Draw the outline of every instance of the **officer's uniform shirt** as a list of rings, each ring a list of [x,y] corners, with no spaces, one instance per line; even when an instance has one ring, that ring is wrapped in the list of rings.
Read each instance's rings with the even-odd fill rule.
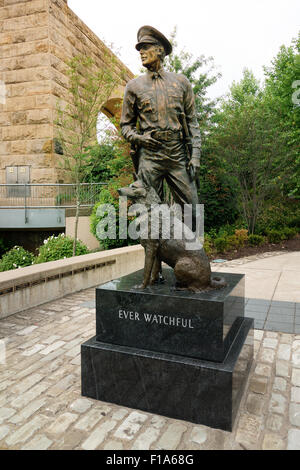
[[[161,68],[158,72],[147,71],[147,73],[129,82],[126,87],[123,105],[121,121],[122,134],[129,142],[134,143],[138,134],[153,130],[158,131],[171,131],[179,134],[182,129],[180,121],[179,114],[185,112],[187,122],[189,129],[193,147],[193,157],[200,157],[201,139],[199,126],[196,118],[194,100],[194,96],[190,82],[184,75],[168,72]],[[137,130],[137,119],[139,122],[139,133]]]

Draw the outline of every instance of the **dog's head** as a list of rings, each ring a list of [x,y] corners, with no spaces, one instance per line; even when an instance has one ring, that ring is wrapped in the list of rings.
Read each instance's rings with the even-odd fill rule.
[[[118,189],[118,192],[120,196],[124,196],[130,199],[134,202],[144,202],[145,199],[147,195],[147,191],[146,187],[142,181],[140,180],[136,180],[135,182],[130,185],[130,186]]]
[[[133,204],[129,210],[128,215],[133,216],[137,215],[135,211],[131,209],[136,204],[140,204],[138,205],[144,206],[146,212],[152,204],[160,204],[161,200],[156,192],[153,187],[149,186],[142,180],[137,180],[129,186],[118,189],[119,196],[124,196],[131,200]]]

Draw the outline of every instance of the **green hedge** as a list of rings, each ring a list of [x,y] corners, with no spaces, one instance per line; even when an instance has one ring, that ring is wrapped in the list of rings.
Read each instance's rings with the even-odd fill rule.
[[[232,180],[226,173],[222,173],[219,169],[213,168],[209,168],[205,165],[201,165],[200,176],[200,188],[198,194],[200,203],[204,204],[205,220],[205,226],[208,231],[213,228],[218,229],[224,225],[224,223],[233,224],[236,220],[238,216],[237,197],[237,192],[234,184]]]
[[[56,238],[53,234],[53,236],[49,237],[39,249],[38,257],[35,260],[35,264],[58,260],[73,257],[73,238],[66,236],[63,234],[59,234]],[[89,250],[80,240],[77,240],[76,247],[76,256],[88,254]]]
[[[267,235],[269,232],[274,230],[279,231],[283,231],[288,228],[292,228],[297,231],[300,229],[300,206],[299,201],[291,201],[283,203],[279,201],[280,202],[268,203],[261,213],[259,217],[258,221],[256,225],[255,233],[262,235]]]
[[[138,239],[137,241],[132,240],[128,237],[127,239],[119,239],[119,200],[117,195],[117,190],[120,186],[119,181],[112,183],[107,188],[103,189],[101,193],[100,200],[94,207],[90,219],[90,228],[91,232],[98,240],[102,248],[106,250],[128,246],[137,244],[139,243]],[[116,220],[116,239],[105,238],[105,232],[107,231],[107,227],[104,227],[103,235],[99,234],[99,228],[97,231],[97,227],[101,220],[106,218],[108,214],[104,213],[102,217],[97,216],[98,207],[104,204],[109,204],[113,206],[115,210]],[[134,219],[128,217],[128,224]]]
[[[266,243],[277,244],[283,241],[295,238],[299,232],[298,228],[285,227],[279,230],[268,230],[266,236],[258,234],[248,234],[247,230],[242,228],[236,228],[233,226],[226,225],[218,230],[212,230],[207,234],[205,234],[205,240],[204,247],[207,254],[211,255],[215,253],[225,253],[229,251],[236,250],[245,246],[260,246]]]
[[[2,256],[0,263],[0,272],[16,269],[28,266],[34,264],[34,255],[20,246],[16,246],[10,250]]]
[[[16,246],[3,255],[0,261],[0,271],[6,271],[20,268],[46,262],[69,258],[73,256],[73,238],[65,236],[63,233],[57,236],[52,236],[45,240],[43,245],[38,248],[38,256],[36,257],[30,252],[19,246]],[[89,253],[88,247],[78,240],[76,246],[76,256],[87,254]]]
[[[248,244],[251,246],[260,246],[265,243],[266,239],[261,235],[254,234],[250,234],[248,237]]]

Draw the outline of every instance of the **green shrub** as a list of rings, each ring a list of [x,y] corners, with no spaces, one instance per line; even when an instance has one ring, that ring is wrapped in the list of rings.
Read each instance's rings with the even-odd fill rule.
[[[73,257],[73,238],[64,235],[64,234],[60,234],[56,237],[53,235],[46,240],[45,240],[43,245],[39,249],[39,253],[35,261],[36,264],[68,258]],[[88,254],[88,248],[79,240],[77,240],[76,249],[76,256]]]
[[[248,239],[248,230],[244,229],[236,229],[235,231],[235,235],[234,235],[237,240],[238,247],[244,247]]]
[[[296,234],[297,236],[298,230],[295,228],[286,227],[282,230],[283,236],[284,234],[285,239],[290,239],[295,238]]]
[[[227,247],[230,251],[231,250],[239,248],[240,244],[240,242],[237,236],[235,235],[228,235],[230,236],[226,237],[225,238],[227,242]]]
[[[16,246],[5,254],[3,256],[0,262],[0,270],[1,272],[20,268],[32,265],[34,262],[34,255],[20,246]]]
[[[97,144],[89,148],[90,163],[89,161],[90,170],[87,177],[90,182],[105,182],[110,181],[113,176],[115,176],[114,171],[110,168],[112,160],[115,160],[119,152],[117,146],[113,141],[110,141],[106,143]]]
[[[218,238],[225,238],[230,235],[234,235],[235,234],[236,226],[227,224],[222,226],[217,229],[215,228],[211,228],[208,232],[207,234],[212,240]]]
[[[299,233],[300,227],[300,214],[296,215],[291,215],[288,219],[287,223],[288,227],[295,228]]]
[[[267,237],[269,242],[274,244],[279,243],[283,240],[285,239],[285,235],[283,231],[281,230],[275,230],[275,229],[267,232]]]
[[[229,250],[236,249],[243,247],[244,247],[246,242],[248,238],[248,231],[245,229],[235,229],[233,234],[221,237],[221,238],[225,238],[227,242],[227,247]]]
[[[217,237],[217,231],[215,229],[211,229],[207,234],[205,231],[205,235],[209,236],[210,239],[213,239]]]
[[[222,169],[220,167],[219,163],[213,162],[210,156],[206,155],[207,159],[203,155],[203,163],[205,160],[205,164],[201,164],[199,182],[200,180],[199,200],[201,204],[204,204],[205,220],[205,226],[207,231],[214,228],[218,228],[227,223],[230,224],[234,223],[238,216],[237,191],[235,183],[231,177]]]
[[[222,253],[223,252],[229,247],[229,243],[227,238],[223,237],[219,237],[214,240],[214,245],[217,251],[218,252]]]
[[[281,241],[294,238],[297,234],[298,230],[294,228],[285,227],[280,230],[271,230],[267,232],[267,236],[270,243],[280,243]]]
[[[203,247],[205,252],[208,256],[212,255],[214,251],[213,242],[212,238],[207,234],[205,234],[204,238],[204,242]]]
[[[251,234],[248,237],[248,244],[251,246],[260,246],[265,242],[265,238],[261,235]]]
[[[235,229],[236,229],[235,225],[231,225],[227,224],[222,226],[221,226],[217,232],[215,238],[221,237],[225,237],[236,234],[235,233]]]
[[[117,189],[128,184],[126,180],[124,182],[117,180],[119,181],[112,182],[105,188],[101,191],[100,200],[94,207],[90,219],[91,226],[90,224],[91,233],[98,239],[101,246],[106,250],[123,247],[130,245],[138,244],[140,242],[137,240],[132,240],[128,237],[127,239],[119,239],[119,199]],[[101,204],[109,204],[113,206],[115,210],[116,220],[116,229],[115,238],[102,238],[97,230],[97,226],[102,219],[106,218],[108,214],[104,213],[102,217],[97,216],[97,210]],[[134,219],[129,217],[128,218],[128,224]],[[108,230],[106,226],[105,231]]]
[[[281,201],[277,201],[271,204],[267,203],[260,215],[258,221],[256,225],[255,233],[265,235],[267,235],[268,231],[285,229],[287,227],[299,229],[300,225],[300,206],[298,201],[287,201],[283,202]]]

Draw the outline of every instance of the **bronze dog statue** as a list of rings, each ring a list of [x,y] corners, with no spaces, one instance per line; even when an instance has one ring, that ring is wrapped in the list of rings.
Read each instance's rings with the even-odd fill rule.
[[[196,292],[211,288],[219,288],[227,286],[224,279],[216,277],[212,279],[210,264],[202,245],[189,228],[179,219],[171,208],[162,203],[156,191],[151,187],[147,187],[143,181],[138,180],[129,186],[118,190],[119,194],[126,197],[139,206],[139,215],[135,222],[140,231],[140,241],[145,250],[145,260],[143,282],[139,288],[144,289],[158,281],[162,261],[173,268],[176,279],[176,288]],[[193,249],[187,249],[189,243],[193,243]]]

